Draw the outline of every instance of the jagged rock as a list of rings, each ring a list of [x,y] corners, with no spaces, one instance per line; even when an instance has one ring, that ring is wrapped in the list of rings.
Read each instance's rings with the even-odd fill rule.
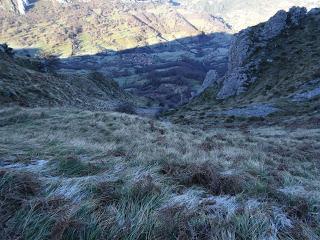
[[[229,70],[234,69],[242,65],[247,57],[250,50],[250,46],[253,44],[252,40],[250,36],[251,29],[250,28],[240,32],[240,33],[236,35],[236,38],[234,38],[231,44],[231,47],[229,51],[229,59],[228,68]]]
[[[300,24],[302,19],[306,16],[307,12],[307,9],[304,7],[300,8],[302,7],[292,7],[289,12],[291,23],[295,25],[299,25]]]
[[[23,15],[24,14],[26,13],[26,9],[29,5],[29,1],[27,0],[16,0],[17,2],[17,6],[19,13]]]
[[[252,76],[251,71],[259,69],[261,62],[261,58],[264,56],[256,57],[255,60],[249,59],[258,48],[262,48],[267,45],[269,41],[279,35],[286,29],[300,24],[301,20],[306,16],[307,12],[306,8],[296,7],[292,7],[289,12],[280,11],[265,23],[254,27],[248,28],[238,33],[232,43],[229,53],[229,57],[228,70],[226,76],[222,79],[218,93],[216,97],[218,99],[224,99],[234,95],[238,95],[246,91],[248,86],[254,82],[256,78]]]
[[[6,11],[11,12],[17,13],[23,15],[25,14],[28,8],[28,7],[32,5],[29,1],[30,0],[4,0],[0,2],[0,8],[1,8]]]
[[[9,47],[5,42],[4,44],[0,44],[0,52],[5,53],[10,56],[12,56],[14,54],[13,49]]]
[[[308,15],[320,15],[320,8],[313,8],[315,9],[311,9],[308,13]]]
[[[236,71],[234,71],[228,75],[229,76],[225,79],[221,88],[217,95],[217,99],[224,99],[234,95],[238,95],[239,94],[241,90],[243,85],[248,81],[248,76],[242,68],[237,68]]]
[[[201,87],[198,91],[196,95],[198,95],[202,93],[206,89],[214,84],[218,79],[218,75],[217,71],[213,70],[210,70],[206,75],[206,76]]]
[[[276,15],[271,18],[270,19],[270,20],[265,23],[263,27],[259,32],[260,41],[265,41],[273,38],[280,34],[283,30],[285,28],[287,19],[288,17],[288,13],[282,10],[280,10]]]

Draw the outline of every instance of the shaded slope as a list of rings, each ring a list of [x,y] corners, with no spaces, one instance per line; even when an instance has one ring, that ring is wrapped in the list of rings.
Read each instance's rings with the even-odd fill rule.
[[[174,106],[188,101],[201,85],[208,71],[213,69],[217,72],[219,76],[223,76],[227,69],[228,49],[233,36],[223,33],[215,33],[213,34],[196,36],[178,39],[173,41],[119,51],[105,51],[95,55],[88,55],[76,56],[60,59],[53,66],[58,72],[82,72],[86,70],[103,72],[119,83],[121,87],[137,95],[146,97],[163,106]]]
[[[125,101],[131,101],[131,97],[117,86],[114,81],[106,78],[101,74],[94,72],[82,74],[70,74],[66,75],[40,71],[43,66],[40,60],[28,58],[16,58],[3,51],[3,47],[0,45],[0,104],[16,103],[23,106],[37,106],[60,105],[71,105],[93,109],[110,109]]]

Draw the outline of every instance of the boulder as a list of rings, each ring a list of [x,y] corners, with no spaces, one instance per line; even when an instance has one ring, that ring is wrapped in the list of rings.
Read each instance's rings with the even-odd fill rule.
[[[200,89],[198,91],[196,95],[200,95],[203,92],[209,87],[213,85],[218,79],[218,75],[217,71],[213,70],[209,70],[207,73],[205,78]]]

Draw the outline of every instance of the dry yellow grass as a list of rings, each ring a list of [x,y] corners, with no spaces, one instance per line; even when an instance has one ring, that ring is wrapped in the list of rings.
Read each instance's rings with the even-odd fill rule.
[[[5,228],[0,232],[5,238],[20,237],[27,239],[178,239],[264,239],[269,237],[277,239],[319,239],[319,199],[320,194],[318,153],[320,149],[320,132],[319,128],[289,130],[282,127],[263,127],[243,130],[220,129],[202,130],[177,126],[167,122],[161,122],[132,115],[109,112],[94,112],[71,109],[37,109],[5,108],[0,111],[0,169],[1,224]],[[20,189],[22,180],[26,187]]]

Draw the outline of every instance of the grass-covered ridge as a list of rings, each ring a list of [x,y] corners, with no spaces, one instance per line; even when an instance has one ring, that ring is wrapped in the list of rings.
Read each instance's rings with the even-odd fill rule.
[[[0,106],[14,103],[23,106],[33,107],[38,106],[52,106],[69,105],[93,109],[111,109],[116,107],[120,104],[128,103],[133,104],[134,101],[132,96],[119,87],[117,83],[96,71],[74,74],[70,73],[66,74],[58,74],[52,71],[48,66],[47,59],[33,58],[13,56],[12,49],[0,44]],[[2,50],[3,47],[8,50]]]
[[[281,127],[266,127],[239,129],[213,129],[205,131],[181,127],[136,116],[109,112],[94,112],[63,108],[45,109],[4,108],[0,113],[0,165],[0,219],[1,229],[0,236],[4,239],[17,238],[32,239],[260,239],[271,237],[282,239],[319,239],[319,167],[317,161],[319,150],[320,132],[318,128],[292,129]]]
[[[171,113],[173,120],[178,123],[192,123],[196,125],[200,124],[207,128],[215,125],[233,126],[239,124],[245,126],[258,122],[264,124],[277,124],[281,123],[293,126],[304,124],[306,126],[310,124],[319,123],[320,83],[320,68],[319,64],[320,54],[320,14],[318,10],[314,9],[313,13],[308,13],[298,26],[289,26],[273,39],[267,41],[265,45],[254,48],[253,52],[245,61],[249,63],[254,63],[258,62],[257,67],[248,70],[248,74],[253,81],[245,86],[246,90],[237,96],[230,97],[224,100],[217,100],[216,97],[219,91],[219,87],[215,86],[208,88],[203,94],[184,106]],[[261,111],[261,116],[256,117],[255,114],[246,114],[254,111],[244,111],[241,117],[237,113],[244,109],[255,109],[258,116]],[[251,28],[256,31],[267,23],[262,23]],[[276,110],[269,114],[263,115],[263,112],[272,108]]]

